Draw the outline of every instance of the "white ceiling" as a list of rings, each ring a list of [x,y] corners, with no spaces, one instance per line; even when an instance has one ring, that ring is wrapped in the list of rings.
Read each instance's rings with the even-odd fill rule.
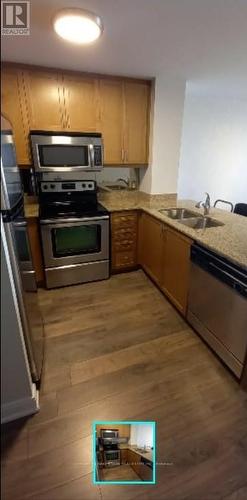
[[[31,36],[2,36],[2,56],[4,60],[70,69],[103,73],[135,76],[152,77],[165,72],[170,75],[190,79],[214,78],[247,81],[247,0],[72,0],[31,0]],[[104,24],[104,34],[96,43],[89,46],[77,46],[64,41],[53,32],[51,19],[58,9],[72,6],[85,8],[94,12],[101,16]]]

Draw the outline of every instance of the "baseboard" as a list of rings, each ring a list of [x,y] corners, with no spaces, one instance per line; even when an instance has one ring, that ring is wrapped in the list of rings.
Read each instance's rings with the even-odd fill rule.
[[[39,392],[37,389],[35,384],[32,384],[32,396],[30,397],[18,400],[5,404],[1,404],[1,424],[6,423],[26,416],[31,415],[39,411]]]

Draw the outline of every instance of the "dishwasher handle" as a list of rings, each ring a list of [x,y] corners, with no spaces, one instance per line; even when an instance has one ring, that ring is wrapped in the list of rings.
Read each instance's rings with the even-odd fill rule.
[[[222,259],[215,255],[214,253],[207,250],[196,245],[192,245],[191,250],[191,261],[212,275],[232,288],[238,293],[247,298],[247,273],[243,270],[236,266],[234,266],[224,259]]]

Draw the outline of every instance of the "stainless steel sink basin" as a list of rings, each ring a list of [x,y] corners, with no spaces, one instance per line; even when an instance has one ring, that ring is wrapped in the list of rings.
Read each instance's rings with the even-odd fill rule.
[[[135,448],[135,451],[145,454],[145,453],[149,453],[150,450],[146,450],[139,448]]]
[[[196,212],[191,211],[185,208],[169,208],[167,209],[160,209],[159,212],[162,213],[172,219],[179,220],[185,219],[193,217],[198,217],[198,213]]]
[[[202,229],[214,227],[222,226],[225,224],[217,220],[213,219],[209,217],[198,216],[196,217],[184,219],[179,220],[178,222],[189,227],[196,229]]]

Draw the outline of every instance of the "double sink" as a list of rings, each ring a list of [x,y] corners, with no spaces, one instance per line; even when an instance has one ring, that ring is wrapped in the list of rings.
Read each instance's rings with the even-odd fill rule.
[[[162,213],[171,219],[176,220],[180,223],[186,226],[190,227],[194,229],[204,229],[214,227],[223,226],[223,223],[210,217],[202,215],[184,208],[169,208],[167,209],[160,209],[159,212]]]

